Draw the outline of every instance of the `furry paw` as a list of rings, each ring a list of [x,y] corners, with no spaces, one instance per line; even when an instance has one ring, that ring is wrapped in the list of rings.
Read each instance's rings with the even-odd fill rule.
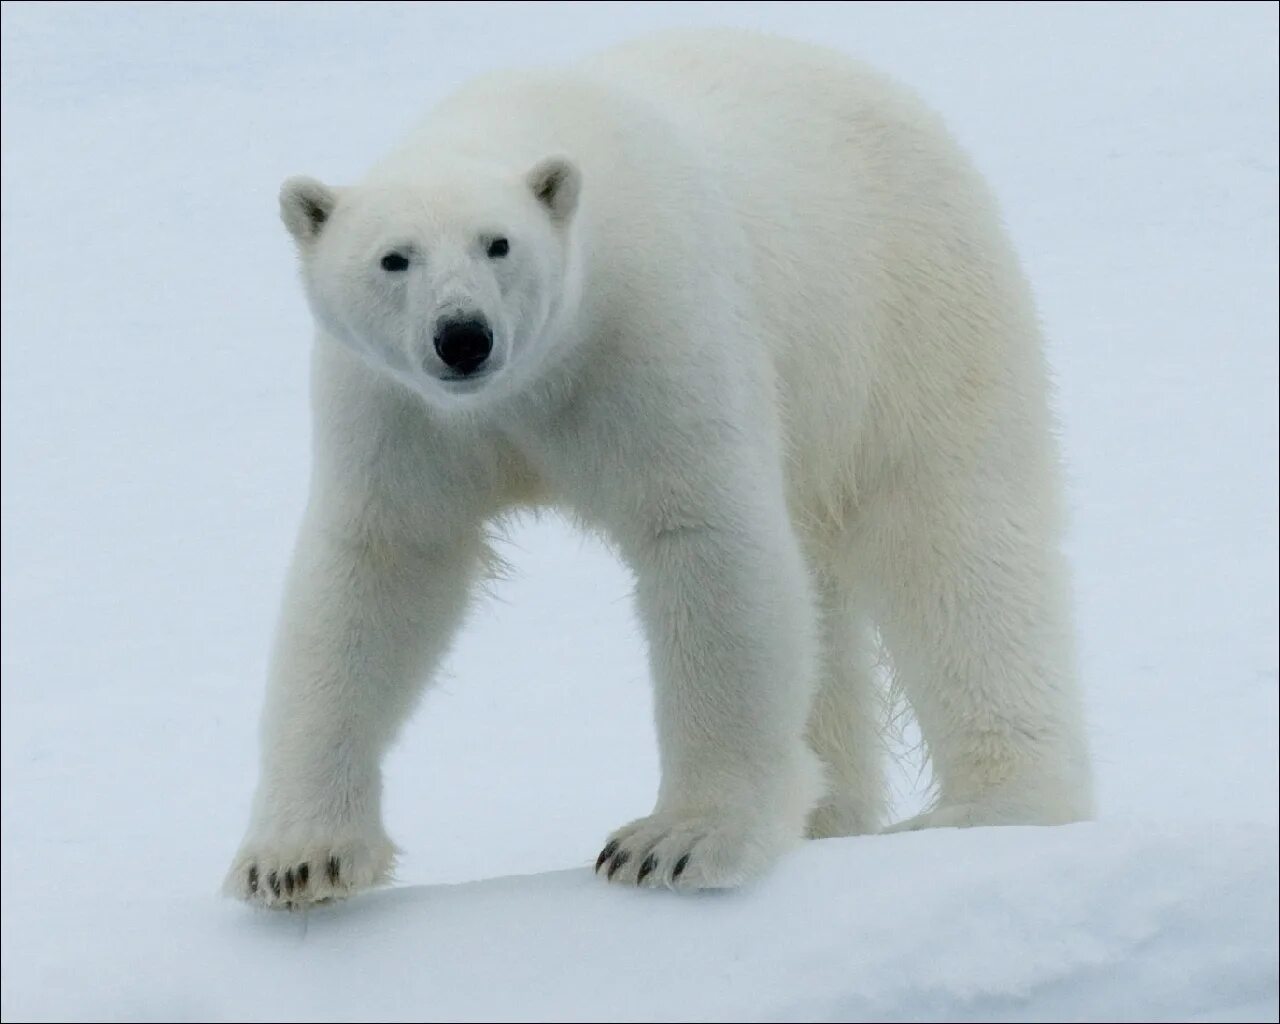
[[[1003,797],[966,802],[942,803],[933,808],[886,828],[885,833],[907,832],[931,828],[960,828],[990,826],[1038,826],[1066,824],[1088,819],[1090,815],[1090,807],[1086,797],[1046,798],[1035,792],[1021,797]]]
[[[1001,824],[1002,822],[982,820],[979,806],[972,804],[945,804],[894,824],[884,829],[884,833],[910,832],[929,828],[972,827],[990,824]]]
[[[631,823],[615,832],[597,858],[595,871],[613,883],[688,890],[736,887],[766,871],[788,847],[800,839],[776,827],[724,817],[656,814]]]
[[[880,814],[879,808],[871,804],[850,801],[841,803],[828,801],[813,810],[809,817],[806,832],[808,838],[819,839],[873,834],[879,831]]]
[[[248,842],[236,856],[222,889],[226,895],[272,909],[301,909],[316,904],[346,898],[362,890],[390,881],[396,850],[388,840],[349,839],[327,840],[317,839],[281,842]]]

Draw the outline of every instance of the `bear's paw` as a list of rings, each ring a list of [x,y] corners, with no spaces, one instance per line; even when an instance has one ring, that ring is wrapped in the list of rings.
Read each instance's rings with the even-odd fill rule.
[[[317,836],[292,838],[284,841],[248,842],[236,856],[223,887],[223,894],[271,909],[298,909],[345,898],[391,880],[396,848],[385,838],[357,838],[325,839]]]

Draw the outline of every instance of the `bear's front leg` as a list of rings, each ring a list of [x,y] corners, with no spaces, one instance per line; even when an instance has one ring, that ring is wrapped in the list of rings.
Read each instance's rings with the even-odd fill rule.
[[[681,516],[681,525],[651,528],[623,545],[637,577],[638,608],[648,635],[662,773],[655,812],[614,832],[598,858],[596,871],[614,882],[693,889],[736,886],[766,870],[786,848],[803,838],[807,816],[822,794],[821,767],[803,738],[814,686],[815,626],[810,583],[777,487],[752,496],[725,495],[713,517]]]
[[[448,544],[426,544],[326,522],[313,512],[303,527],[287,586],[262,722],[260,778],[247,834],[225,881],[226,893],[267,907],[291,908],[343,897],[388,880],[396,851],[384,832],[380,808],[382,756],[460,622],[482,548],[478,532]]]

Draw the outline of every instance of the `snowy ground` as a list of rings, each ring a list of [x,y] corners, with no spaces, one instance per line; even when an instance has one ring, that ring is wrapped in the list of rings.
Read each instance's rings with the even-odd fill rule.
[[[6,4],[3,13],[3,783],[3,1019],[1277,1019],[1277,16],[1275,6],[643,5],[140,7]],[[388,823],[405,852],[397,888],[305,917],[256,914],[214,896],[247,810],[261,679],[278,591],[306,481],[306,316],[274,198],[279,179],[299,171],[337,182],[354,176],[435,96],[486,67],[573,54],[660,24],[730,20],[827,42],[864,56],[915,85],[948,119],[994,182],[1035,285],[1050,335],[1072,483],[1081,658],[1100,778],[1100,821],[1064,829],[943,832],[808,844],[750,892],[691,899],[603,887],[583,867],[609,828],[648,809],[656,777],[645,670],[623,570],[553,519],[519,528],[506,551],[522,572],[479,612],[389,765]],[[901,807],[914,801],[910,768],[900,773]]]

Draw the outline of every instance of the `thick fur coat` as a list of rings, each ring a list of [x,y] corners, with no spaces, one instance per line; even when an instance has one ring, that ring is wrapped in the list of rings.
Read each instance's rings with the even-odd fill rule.
[[[348,189],[292,178],[280,194],[315,318],[313,485],[282,610],[263,723],[261,777],[246,838],[227,879],[230,893],[283,907],[346,895],[387,879],[395,854],[380,817],[380,760],[458,630],[486,563],[485,524],[515,509],[550,505],[607,537],[633,570],[651,661],[663,777],[653,813],[610,836],[597,867],[612,882],[690,888],[734,886],[758,874],[800,838],[876,832],[886,823],[871,636],[878,631],[929,749],[938,792],[934,807],[895,828],[1073,822],[1091,813],[1090,773],[1074,670],[1055,453],[1040,336],[1028,290],[984,184],[935,116],[900,88],[835,52],[742,32],[672,34],[617,48],[572,68],[484,78],[441,104],[405,144]]]

